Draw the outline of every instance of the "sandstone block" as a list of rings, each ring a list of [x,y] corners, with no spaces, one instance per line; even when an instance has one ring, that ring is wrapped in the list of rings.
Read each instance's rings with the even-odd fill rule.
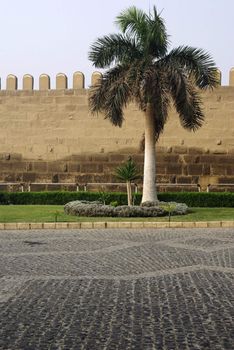
[[[119,222],[109,221],[107,221],[107,228],[119,228]]]
[[[81,164],[81,172],[84,173],[88,172],[89,173],[98,173],[103,172],[103,165],[101,164],[91,163],[87,163],[85,164]]]
[[[183,159],[184,163],[189,164],[195,164],[199,163],[200,159],[200,157],[196,155],[192,154],[188,154],[190,155],[183,155]]]
[[[190,228],[195,227],[195,222],[182,222],[182,227],[186,228]]]
[[[79,222],[68,222],[68,228],[71,229],[80,229],[81,225],[81,223]]]
[[[14,173],[9,173],[3,172],[5,173],[0,173],[0,176],[3,182],[15,182],[16,180],[16,174]]]
[[[118,227],[121,228],[131,228],[131,222],[121,222],[120,220]]]
[[[42,228],[47,229],[55,229],[56,227],[56,223],[54,222],[48,222],[43,224],[44,227]]]
[[[67,76],[65,74],[61,73],[60,73],[56,75],[56,89],[67,89]]]
[[[173,146],[172,152],[182,154],[186,154],[188,152],[188,148],[187,147],[179,146],[175,146],[174,148]]]
[[[4,225],[4,229],[7,230],[16,230],[17,228],[17,223],[5,223]]]
[[[30,223],[17,223],[17,229],[22,230],[28,230],[32,227],[30,227]]]
[[[80,226],[82,230],[83,229],[89,229],[93,228],[93,222],[81,222],[80,224],[82,225]]]
[[[75,174],[73,173],[74,174],[66,173],[59,173],[58,175],[58,179],[59,181],[57,182],[66,183],[75,183]]]
[[[108,155],[102,154],[95,154],[97,155],[92,155],[90,159],[92,162],[108,162],[109,158],[108,160]]]
[[[23,182],[36,182],[36,173],[32,173],[28,172],[27,173],[23,173]]]
[[[156,174],[166,174],[166,166],[165,165],[157,164],[156,165]]]
[[[191,147],[189,148],[188,149],[188,153],[191,154],[200,154],[205,153],[205,150],[203,148],[197,147]]]
[[[80,165],[76,162],[68,162],[68,170],[69,174],[71,171],[71,173],[76,172],[74,173],[80,172]]]
[[[213,165],[212,163],[211,168],[211,175],[226,175],[226,170],[223,165]]]
[[[66,89],[64,92],[65,97],[66,95],[73,96],[74,96],[74,90],[72,89]]]
[[[50,77],[46,74],[41,74],[39,78],[39,90],[49,90],[50,88]]]
[[[192,177],[190,176],[177,176],[177,183],[180,184],[182,183],[187,184],[191,184],[192,182]]]
[[[57,229],[67,229],[68,227],[68,223],[66,222],[56,222],[55,227]]]
[[[204,228],[208,227],[208,223],[206,222],[195,222],[195,227],[200,228]]]
[[[17,90],[18,86],[18,81],[17,77],[11,74],[7,76],[6,86],[6,90]]]
[[[163,156],[163,161],[169,163],[167,162],[173,163],[177,163],[179,160],[179,154],[166,154],[164,155]],[[156,159],[157,161],[157,158]]]
[[[229,86],[234,86],[234,68],[231,68],[229,75]]]
[[[33,90],[34,80],[33,76],[32,76],[29,74],[25,74],[23,77],[23,90]]]
[[[93,222],[93,228],[97,229],[101,229],[106,228],[107,224],[107,223],[103,221],[104,222],[99,221],[101,222]]]
[[[221,221],[212,221],[208,222],[208,227],[212,227],[210,228],[214,227],[213,228],[217,227],[221,227]]]
[[[120,154],[110,154],[109,157],[110,162],[122,162],[126,160],[127,160],[128,157],[126,155]]]
[[[221,224],[222,227],[234,227],[234,221],[222,221]]]
[[[30,226],[32,230],[35,229],[43,229],[43,224],[41,223],[30,223]]]
[[[131,222],[131,228],[138,228],[136,229],[140,228],[143,228],[144,226],[144,222]]]
[[[56,184],[47,184],[47,187],[46,187],[48,191],[61,191],[62,189],[62,185],[60,184],[54,183]]]
[[[222,177],[222,176],[218,178],[218,183],[229,184],[234,184],[234,177],[230,176],[231,177],[227,176],[229,177]]]
[[[47,166],[48,168],[48,172],[50,173],[63,172],[65,168],[63,167],[67,164],[64,162],[59,161],[56,161],[52,162],[48,162]]]
[[[202,170],[202,174],[205,175],[210,175],[211,173],[211,169],[209,164],[203,164]]]
[[[41,161],[39,162],[34,162],[32,163],[32,167],[33,171],[39,173],[37,172],[42,173],[48,172],[47,171],[47,167],[48,163],[46,162]]]
[[[168,174],[172,174],[181,175],[182,173],[182,166],[179,164],[175,164],[171,163],[170,165],[167,165],[166,169],[166,173]]]
[[[187,168],[188,170],[188,174],[191,175],[202,175],[202,165],[200,164],[189,164]]]
[[[170,222],[169,225],[170,228],[179,228],[183,227],[183,223],[181,222]]]
[[[227,166],[226,169],[227,175],[234,175],[234,163],[233,166]]]
[[[91,81],[91,85],[94,86],[99,83],[99,82],[102,78],[102,74],[99,72],[95,72],[92,74]]]
[[[83,184],[87,183],[91,183],[95,181],[92,180],[94,179],[93,174],[81,174],[83,175],[79,174],[81,175],[76,175],[75,178],[75,182],[78,183]]]
[[[92,176],[94,182],[99,183],[113,183],[117,182],[116,178],[113,174],[113,176],[110,174],[100,173],[102,174],[94,174],[93,177]],[[122,185],[126,186],[125,184]]]
[[[85,80],[84,74],[81,72],[78,71],[73,74],[73,89],[82,89],[84,88]]]

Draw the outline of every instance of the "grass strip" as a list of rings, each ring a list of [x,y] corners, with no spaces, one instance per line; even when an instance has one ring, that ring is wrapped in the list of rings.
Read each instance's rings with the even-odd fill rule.
[[[62,205],[0,205],[0,223],[9,222],[19,222],[69,222],[92,221],[162,221],[168,221],[168,217],[150,218],[122,218],[100,217],[80,217],[72,216],[64,214]],[[172,216],[170,221],[225,221],[234,220],[234,208],[199,208],[191,208],[191,213],[184,215]]]

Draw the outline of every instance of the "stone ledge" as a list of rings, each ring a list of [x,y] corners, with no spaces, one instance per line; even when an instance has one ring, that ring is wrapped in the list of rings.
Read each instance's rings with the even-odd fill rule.
[[[215,221],[185,222],[177,222],[173,221],[169,223],[170,222],[158,222],[154,221],[150,222],[144,221],[139,222],[135,221],[131,222],[115,221],[98,221],[96,222],[58,222],[36,223],[0,223],[0,230],[22,230],[45,229],[101,229],[124,228],[128,229],[133,228],[139,229],[146,228],[206,228],[217,228],[224,227],[229,228],[234,227],[234,221]]]

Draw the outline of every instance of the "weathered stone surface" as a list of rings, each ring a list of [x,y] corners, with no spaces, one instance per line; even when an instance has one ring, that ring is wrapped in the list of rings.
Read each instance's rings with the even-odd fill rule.
[[[168,174],[172,174],[181,175],[182,173],[182,166],[180,164],[176,164],[170,163],[172,164],[167,165],[166,172]]]
[[[23,179],[22,177],[23,182],[35,182],[36,180],[36,175],[37,174],[33,173],[27,172],[29,173],[23,173]]]
[[[234,184],[234,177],[219,177],[218,181],[219,183],[228,184]]]
[[[192,177],[190,176],[178,176],[177,178],[177,182],[178,184],[182,183],[191,184],[192,182]]]
[[[188,170],[188,174],[191,175],[201,175],[202,173],[202,165],[200,164],[190,164],[190,166],[189,164],[187,168]]]
[[[223,165],[213,165],[212,163],[211,168],[211,175],[226,175],[226,170]]]
[[[85,164],[81,164],[81,169],[79,170],[83,173],[98,173],[103,172],[103,165],[101,164],[91,163],[87,163]]]
[[[201,154],[205,152],[206,151],[202,148],[196,147],[191,147],[188,149],[188,153],[191,154]]]

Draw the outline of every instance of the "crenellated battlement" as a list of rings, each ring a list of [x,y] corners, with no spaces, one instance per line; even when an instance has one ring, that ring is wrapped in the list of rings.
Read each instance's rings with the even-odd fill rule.
[[[22,90],[30,91],[35,90],[43,91],[51,89],[51,77],[47,74],[41,74],[39,77],[39,89],[34,89],[34,84],[35,80],[33,76],[29,74],[25,74],[22,79]],[[81,71],[77,71],[73,74],[72,83],[72,89],[85,89],[85,76]],[[68,77],[63,73],[58,73],[55,78],[55,90],[64,90],[68,89]],[[18,79],[14,74],[9,74],[6,79],[6,91],[14,91],[18,90]],[[96,81],[102,77],[102,73],[97,71],[92,73],[90,85],[94,85]],[[229,76],[229,86],[234,86],[234,67],[230,69]],[[220,85],[222,86],[222,73],[218,69],[217,73]]]
[[[77,70],[73,75],[72,82],[72,89],[85,89],[85,77],[83,73]],[[68,77],[63,73],[58,73],[55,78],[55,90],[64,90],[68,89]],[[34,86],[35,78],[30,74],[25,74],[22,79],[22,90],[30,91],[35,90]],[[18,77],[12,74],[9,74],[6,79],[6,89],[3,91],[14,91],[18,90]],[[36,90],[43,91],[51,89],[51,77],[47,74],[41,74],[39,77],[39,89]],[[96,71],[92,73],[90,85],[94,85],[97,81],[99,79],[102,77],[102,73]]]

